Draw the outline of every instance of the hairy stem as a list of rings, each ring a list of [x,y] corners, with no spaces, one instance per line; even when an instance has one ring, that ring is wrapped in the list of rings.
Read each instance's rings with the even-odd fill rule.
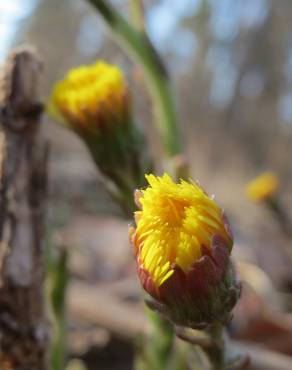
[[[177,353],[173,351],[173,347],[174,335],[173,328],[171,323],[162,318],[155,312],[147,308],[146,309],[146,313],[149,321],[150,327],[149,333],[144,339],[140,350],[136,358],[135,368],[138,370],[158,370],[167,369],[171,355],[173,355],[172,362],[176,361]]]
[[[141,0],[128,0],[129,2],[129,8],[131,15],[132,20],[134,25],[137,30],[141,32],[145,32],[144,10],[143,1]]]
[[[143,69],[154,104],[157,118],[157,122],[160,133],[167,155],[171,157],[181,153],[182,149],[181,137],[178,125],[175,105],[166,69],[148,37],[146,33],[135,29],[124,17],[120,15],[118,11],[105,0],[88,0],[98,11],[118,39],[128,52]]]
[[[225,368],[225,352],[224,329],[221,323],[213,323],[207,330],[208,333],[212,341],[212,346],[209,346],[211,347],[205,349],[205,353],[206,353],[212,367],[212,370],[224,370]]]
[[[51,347],[51,360],[52,370],[63,370],[65,365],[66,349],[66,293],[69,276],[68,273],[68,254],[66,248],[60,248],[60,254],[57,258],[56,262],[51,265],[51,282],[52,286],[51,295],[52,311],[53,309],[55,323],[54,326],[54,335]]]

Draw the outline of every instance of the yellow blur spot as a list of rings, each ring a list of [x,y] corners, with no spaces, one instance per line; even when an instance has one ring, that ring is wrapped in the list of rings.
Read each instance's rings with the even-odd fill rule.
[[[225,227],[222,218],[222,212],[214,200],[207,195],[200,186],[195,183],[182,180],[177,184],[173,182],[169,175],[165,174],[160,178],[153,175],[146,175],[149,186],[143,191],[139,200],[141,204],[142,210],[135,213],[137,224],[135,246],[139,254],[142,265],[149,273],[156,286],[159,286],[173,274],[173,266],[178,265],[186,273],[191,265],[201,257],[201,245],[210,248],[212,236],[218,234],[226,240],[228,246],[232,247],[232,240]]]
[[[279,187],[279,180],[277,176],[272,172],[265,172],[260,175],[247,184],[246,189],[246,194],[249,199],[253,201],[262,201],[267,199],[274,195],[277,191]]]
[[[116,66],[108,64],[103,61],[97,61],[94,65],[80,66],[69,71],[63,79],[55,84],[51,97],[49,105],[49,111],[54,115],[62,119],[62,121],[76,129],[98,129],[99,126],[105,126],[112,123],[123,121],[128,113],[129,96],[127,87],[121,70]]]

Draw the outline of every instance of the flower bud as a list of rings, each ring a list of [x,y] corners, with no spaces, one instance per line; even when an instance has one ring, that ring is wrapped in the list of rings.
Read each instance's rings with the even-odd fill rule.
[[[257,202],[264,201],[269,199],[275,195],[279,187],[279,180],[277,176],[272,172],[265,172],[260,175],[248,183],[246,187],[246,194],[249,199]]]
[[[130,228],[130,238],[134,246],[138,275],[144,289],[152,298],[150,302],[151,306],[159,311],[176,324],[191,327],[195,327],[215,321],[224,321],[235,304],[240,294],[240,285],[236,278],[235,272],[230,259],[230,255],[233,243],[233,239],[227,219],[225,215],[213,199],[208,196],[198,184],[181,180],[179,184],[174,183],[168,175],[164,173],[163,177],[146,176],[150,186],[136,194],[136,198],[140,193],[139,202],[141,209],[135,213],[136,228]]]
[[[69,71],[62,81],[57,82],[52,92],[48,108],[49,111],[55,119],[74,131],[83,139],[90,151],[96,164],[105,177],[111,180],[121,192],[127,193],[128,199],[136,187],[144,185],[144,172],[151,170],[151,164],[144,146],[144,139],[137,127],[133,122],[130,92],[120,69],[116,66],[108,64],[101,60],[92,65],[78,67]]]

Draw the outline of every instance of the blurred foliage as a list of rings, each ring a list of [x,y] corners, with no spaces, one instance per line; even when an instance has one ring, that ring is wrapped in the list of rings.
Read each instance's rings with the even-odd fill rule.
[[[196,133],[197,137],[216,136],[208,161],[212,170],[215,163],[220,169],[225,157],[239,157],[244,171],[257,166],[264,168],[269,166],[284,172],[286,176],[292,177],[287,168],[288,148],[291,143],[292,103],[291,79],[292,71],[292,39],[290,29],[290,24],[292,17],[292,3],[288,0],[279,1],[259,0],[223,0],[219,2],[212,0],[183,0],[178,2],[173,0],[145,1],[147,26],[151,39],[162,54],[174,77],[180,106],[181,118],[189,141],[195,140],[192,135],[187,135],[195,127],[201,130]],[[144,125],[149,119],[149,105],[146,100],[144,87],[139,74],[114,42],[101,20],[92,12],[89,6],[80,0],[69,1],[39,0],[31,15],[27,14],[18,25],[18,29],[13,42],[29,41],[37,45],[46,62],[45,96],[49,90],[52,82],[58,78],[70,67],[102,57],[120,64],[128,72],[137,91],[138,108],[144,115]],[[225,132],[232,141],[224,150],[224,156],[219,144],[225,141]],[[126,12],[126,1],[112,1]],[[21,2],[14,1],[21,8]],[[238,150],[234,153],[234,145]]]
[[[284,202],[290,201],[289,184],[292,180],[290,161],[290,152],[292,137],[291,91],[292,71],[292,38],[290,28],[292,17],[292,5],[290,0],[182,0],[144,0],[147,27],[150,37],[169,68],[175,84],[180,118],[186,141],[192,176],[200,179],[206,189],[216,189],[216,194],[235,222],[240,219],[240,231],[247,234],[265,235],[260,231],[266,228],[266,221],[259,210],[245,199],[244,188],[247,181],[262,170],[271,170],[278,173],[282,183],[281,192]],[[2,16],[0,23],[9,23],[14,25],[13,45],[27,40],[37,46],[45,62],[44,98],[48,95],[54,81],[60,78],[71,67],[92,62],[99,57],[120,65],[130,80],[140,125],[144,126],[147,135],[153,137],[151,150],[159,163],[162,151],[154,130],[151,104],[140,69],[132,64],[113,39],[106,26],[87,3],[81,0],[31,0],[26,2],[27,12],[22,1],[12,0],[15,7],[1,4]],[[86,152],[80,141],[70,133],[50,123],[46,125],[46,133],[52,141],[50,176],[51,180],[51,201],[50,222],[56,226],[64,225],[75,212],[119,213],[106,195]],[[112,2],[127,16],[127,1],[116,0]],[[18,18],[11,15],[18,13]]]

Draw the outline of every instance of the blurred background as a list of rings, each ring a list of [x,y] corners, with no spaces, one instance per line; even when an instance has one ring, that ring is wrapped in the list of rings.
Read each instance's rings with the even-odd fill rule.
[[[291,164],[292,138],[292,1],[285,0],[145,0],[145,17],[150,38],[163,58],[172,76],[180,119],[193,178],[199,180],[209,193],[215,193],[218,201],[229,214],[237,242],[235,253],[240,259],[257,267],[252,272],[248,268],[242,272],[254,277],[255,285],[260,286],[260,298],[255,294],[243,300],[238,310],[245,309],[245,320],[235,320],[233,331],[237,336],[262,342],[268,331],[251,334],[248,330],[263,307],[282,308],[288,312],[292,307],[292,240],[283,235],[273,217],[265,208],[251,203],[245,196],[245,183],[264,170],[273,170],[279,175],[281,186],[280,193],[282,201],[288,210],[292,201],[292,168]],[[49,138],[51,147],[50,176],[50,194],[48,228],[56,240],[60,239],[72,249],[70,268],[74,282],[82,283],[104,298],[95,309],[93,299],[91,311],[81,310],[87,303],[77,305],[76,298],[70,296],[70,356],[84,358],[89,369],[129,369],[132,359],[131,347],[125,335],[114,328],[119,323],[103,324],[108,318],[98,313],[114,297],[129,316],[140,317],[139,290],[135,277],[131,250],[127,240],[127,222],[119,220],[119,211],[107,195],[84,146],[74,134],[56,125],[46,116],[43,133]],[[46,100],[55,81],[63,76],[69,68],[101,58],[120,65],[127,76],[135,98],[136,119],[151,142],[151,149],[159,164],[161,151],[154,126],[151,103],[139,66],[133,64],[115,42],[103,22],[84,0],[0,0],[0,63],[4,61],[10,48],[25,42],[36,46],[44,62],[43,100]],[[287,337],[292,338],[292,324],[291,319],[286,333],[281,332],[283,345],[266,343],[270,347],[292,355],[291,341],[287,343]],[[127,17],[127,0],[112,1]],[[271,299],[270,289],[274,289],[276,299]]]

